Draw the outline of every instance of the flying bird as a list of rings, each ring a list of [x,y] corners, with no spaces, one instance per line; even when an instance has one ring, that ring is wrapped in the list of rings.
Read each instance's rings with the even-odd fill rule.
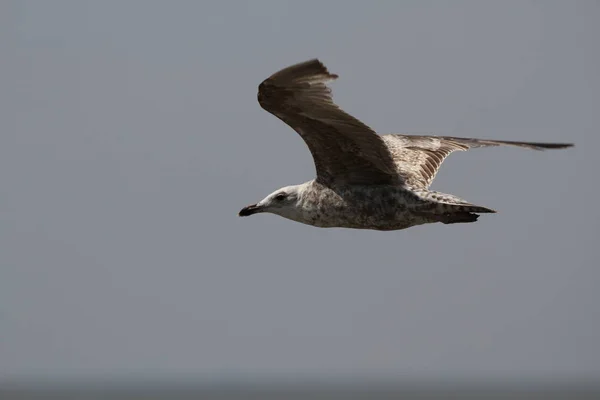
[[[481,213],[495,213],[492,209],[472,204],[456,196],[428,190],[444,159],[454,151],[464,151],[474,148],[506,145],[538,150],[568,148],[573,144],[521,142],[438,136],[391,134],[379,135],[366,125],[342,110],[333,101],[331,91],[326,83],[337,78],[316,58],[281,69],[262,82],[258,88],[258,101],[261,107],[284,122],[297,132],[307,145],[315,164],[316,178],[307,182],[278,189],[257,203],[244,207],[239,213],[239,217],[267,212],[298,222],[318,227],[334,227],[388,231],[405,229],[417,225],[440,222],[446,224],[475,222]]]

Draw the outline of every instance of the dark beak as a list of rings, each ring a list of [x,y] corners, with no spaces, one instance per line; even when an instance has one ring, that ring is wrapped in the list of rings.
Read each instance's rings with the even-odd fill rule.
[[[245,207],[241,210],[240,211],[238,215],[242,217],[251,215],[257,213],[261,211],[261,210],[262,209],[255,204],[254,205],[250,205],[246,207]]]

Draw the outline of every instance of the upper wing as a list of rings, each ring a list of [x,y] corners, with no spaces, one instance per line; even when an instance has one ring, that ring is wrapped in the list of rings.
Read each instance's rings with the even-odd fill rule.
[[[506,141],[438,136],[418,136],[395,134],[381,135],[392,154],[395,164],[397,173],[407,185],[424,188],[429,187],[445,158],[454,151],[465,151],[472,148],[506,145],[538,150],[551,149],[560,149],[573,146],[572,144],[556,143],[541,143]]]
[[[337,75],[331,74],[320,61],[315,59],[290,66],[274,74],[260,84],[258,91],[258,100],[262,108],[276,116],[294,129],[304,140],[313,156],[318,180],[324,183],[374,184],[396,183],[397,179],[394,162],[382,138],[367,126],[342,110],[333,102],[331,91],[324,83],[337,78]]]

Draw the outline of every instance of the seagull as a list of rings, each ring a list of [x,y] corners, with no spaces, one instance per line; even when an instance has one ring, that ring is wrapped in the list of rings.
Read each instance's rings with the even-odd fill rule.
[[[344,111],[333,102],[331,89],[325,84],[337,78],[316,58],[281,69],[263,81],[258,88],[258,102],[262,108],[277,117],[297,132],[304,141],[312,155],[316,171],[316,178],[307,182],[278,189],[257,203],[244,207],[238,216],[248,216],[260,213],[272,213],[296,222],[323,228],[343,228],[388,231],[405,229],[413,226],[432,223],[454,224],[475,222],[481,213],[496,213],[492,209],[472,204],[456,196],[428,190],[444,159],[453,152],[482,147],[511,146],[538,150],[567,148],[574,145],[565,143],[538,143],[437,136],[390,134],[379,135],[366,125]]]

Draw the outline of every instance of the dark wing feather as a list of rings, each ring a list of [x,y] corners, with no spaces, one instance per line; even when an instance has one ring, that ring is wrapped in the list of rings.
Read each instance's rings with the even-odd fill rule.
[[[425,188],[429,187],[445,158],[454,151],[465,151],[472,148],[500,146],[505,145],[537,150],[554,149],[561,149],[573,146],[572,144],[558,143],[539,143],[462,138],[443,136],[419,136],[395,134],[381,135],[392,153],[397,173],[407,185],[416,187]]]
[[[394,162],[382,138],[367,126],[342,110],[333,102],[330,88],[326,87],[326,82],[337,78],[337,75],[331,74],[320,61],[315,59],[290,66],[274,74],[259,85],[258,100],[262,108],[276,116],[290,126],[303,138],[313,157],[317,174],[317,180],[325,184],[392,184],[397,182]]]

